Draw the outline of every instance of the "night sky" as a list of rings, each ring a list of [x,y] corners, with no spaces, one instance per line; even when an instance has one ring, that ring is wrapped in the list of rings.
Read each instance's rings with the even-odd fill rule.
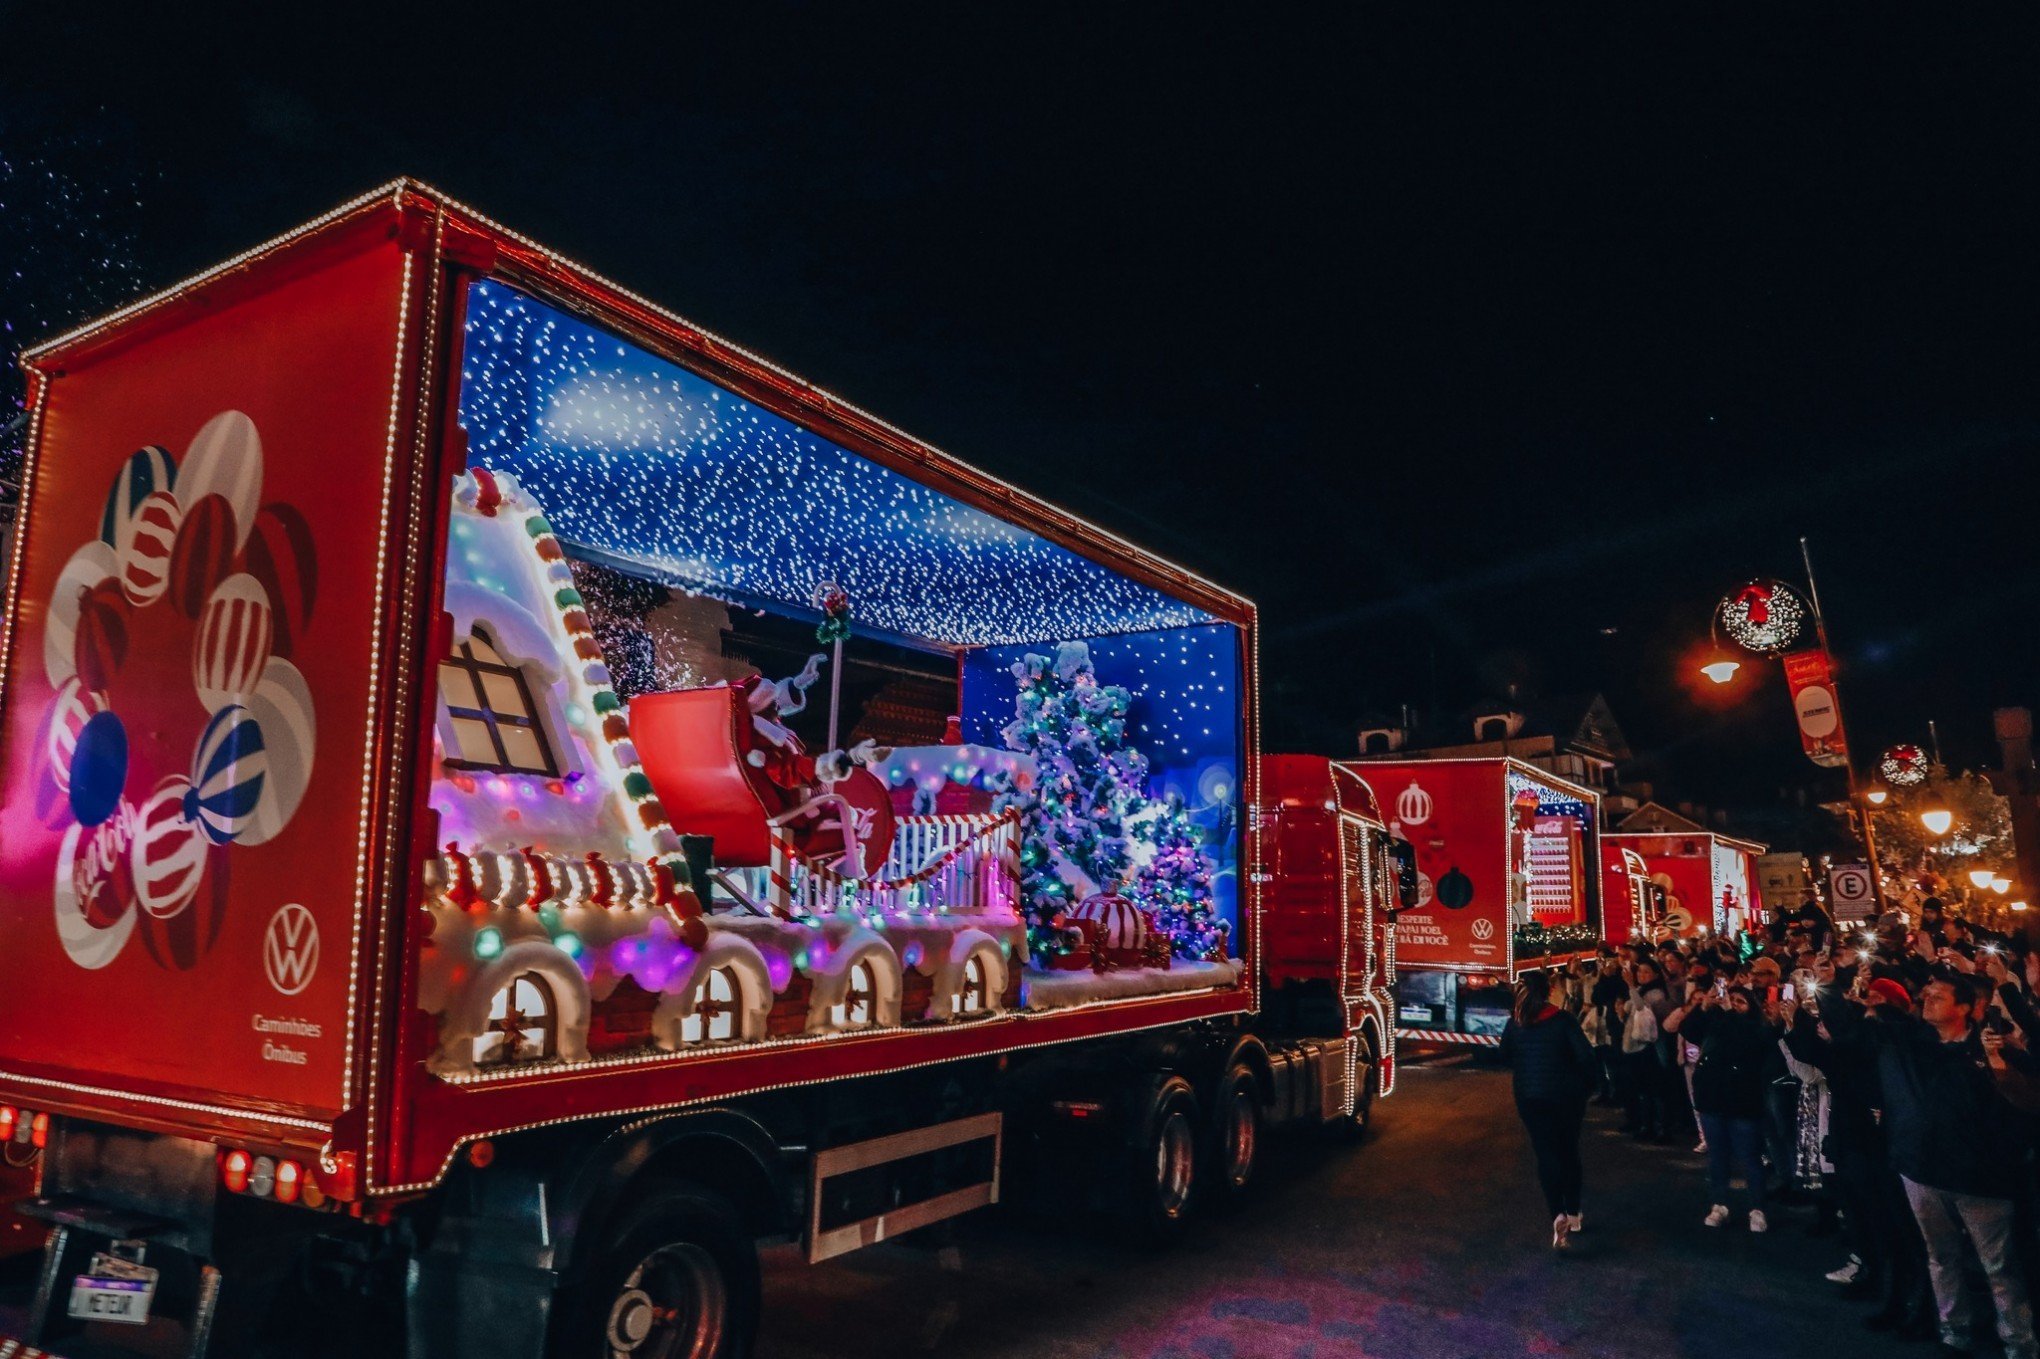
[[[1693,690],[1711,603],[1742,578],[1797,571],[1797,536],[1810,535],[1859,755],[1940,725],[1951,765],[1991,759],[1990,707],[2040,701],[2040,555],[2032,541],[2040,418],[2040,186],[2034,31],[1884,4],[1781,13],[1647,6],[1555,18],[1541,7],[1237,8],[1193,18],[1171,7],[751,6],[591,32],[589,7],[401,21],[343,31],[297,8],[161,7],[118,27],[101,7],[1,7],[0,154],[117,190],[84,230],[129,252],[139,282],[162,286],[402,172],[418,176],[965,458],[1074,508],[1261,601],[1269,746],[1346,752],[1361,713],[1409,702],[1455,708],[1510,681],[1542,693],[1599,689],[1681,797],[1757,800],[1787,781],[1827,789],[1800,756],[1775,666],[1731,695]],[[16,176],[0,214],[11,250],[79,220]],[[52,315],[78,282],[8,279],[2,321]]]

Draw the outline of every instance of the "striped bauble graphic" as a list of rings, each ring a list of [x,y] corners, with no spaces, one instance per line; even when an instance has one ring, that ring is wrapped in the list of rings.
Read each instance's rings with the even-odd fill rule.
[[[173,490],[176,478],[176,467],[168,452],[161,447],[152,445],[141,448],[129,456],[116,476],[103,508],[99,538],[107,545],[118,549],[123,539],[126,526],[150,495]]]
[[[205,871],[209,844],[199,827],[186,816],[185,809],[192,786],[182,775],[170,775],[159,782],[137,812],[130,850],[131,876],[139,906],[155,919],[167,919],[185,910],[194,899]]]
[[[105,707],[99,695],[85,688],[81,680],[74,675],[61,686],[52,704],[46,748],[51,773],[59,790],[69,794],[71,767],[79,735],[89,720]]]
[[[234,522],[233,551],[238,552],[255,524],[263,476],[261,440],[252,419],[238,410],[226,410],[212,417],[194,436],[177,474],[180,499],[188,505],[194,505],[205,496],[219,494],[231,509]]]
[[[200,615],[193,651],[193,676],[199,700],[209,712],[216,712],[230,703],[242,701],[255,690],[269,661],[273,638],[272,609],[266,589],[250,574],[240,572],[225,579],[212,593]]]
[[[237,839],[239,844],[260,845],[274,838],[291,819],[309,787],[316,747],[316,724],[311,693],[304,675],[288,661],[271,658],[255,691],[245,703],[262,731],[267,767],[262,791],[253,814]]]
[[[161,598],[168,585],[171,557],[182,518],[180,503],[172,493],[161,491],[150,494],[125,523],[119,547],[119,577],[124,595],[137,607],[147,607]]]
[[[261,796],[268,766],[262,732],[252,714],[242,705],[230,704],[216,712],[202,733],[195,752],[185,810],[212,843],[223,844],[234,842],[248,825]]]

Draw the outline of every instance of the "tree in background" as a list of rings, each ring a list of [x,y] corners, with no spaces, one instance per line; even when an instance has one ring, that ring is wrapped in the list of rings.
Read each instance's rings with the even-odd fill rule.
[[[1132,699],[1124,687],[1099,684],[1085,643],[1060,643],[1054,659],[1030,652],[1011,667],[1018,684],[1015,720],[1002,730],[1005,746],[1035,759],[1036,771],[1033,787],[1004,786],[995,800],[995,810],[1017,810],[1020,817],[1021,896],[1028,927],[1030,951],[1037,960],[1069,950],[1062,918],[1086,890],[1115,891],[1131,870],[1132,850],[1127,821],[1144,807],[1148,767],[1144,756],[1126,745],[1127,715]],[[1073,888],[1066,871],[1082,878]]]
[[[1176,956],[1194,961],[1225,957],[1226,923],[1215,917],[1211,861],[1202,848],[1203,835],[1181,797],[1170,793],[1155,816],[1140,828],[1140,836],[1154,846],[1152,855],[1139,870],[1129,894],[1140,905],[1153,912],[1160,929],[1170,939]]]
[[[1887,896],[1896,899],[1934,894],[1971,895],[1968,871],[1988,868],[2007,875],[2016,871],[2008,806],[1983,776],[1971,772],[1952,776],[1936,766],[1924,783],[1911,787],[1892,787],[1886,804],[1869,809]],[[1955,814],[1951,829],[1942,837],[1931,834],[1920,819],[1921,811],[1937,803]]]

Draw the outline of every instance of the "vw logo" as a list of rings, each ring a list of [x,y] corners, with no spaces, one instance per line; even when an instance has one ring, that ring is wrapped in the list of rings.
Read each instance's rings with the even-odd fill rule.
[[[301,904],[291,903],[283,906],[273,916],[266,929],[263,950],[264,969],[269,982],[283,996],[297,995],[310,984],[319,960],[319,936],[316,922],[310,911]]]
[[[1480,941],[1486,941],[1491,939],[1495,932],[1495,926],[1491,919],[1483,917],[1472,921],[1471,932],[1474,939]]]

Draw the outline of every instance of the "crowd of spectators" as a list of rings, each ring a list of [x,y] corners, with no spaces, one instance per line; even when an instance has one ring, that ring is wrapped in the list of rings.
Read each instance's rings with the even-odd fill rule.
[[[2030,1301],[2040,1260],[2035,1150],[2040,1128],[2040,951],[1956,919],[1931,897],[1918,904],[1916,926],[1897,913],[1839,930],[1817,907],[1733,941],[1706,937],[1631,945],[1547,974],[1537,989],[1576,1021],[1592,1057],[1596,1102],[1623,1109],[1623,1132],[1645,1143],[1691,1143],[1706,1158],[1706,1226],[1768,1231],[1779,1205],[1804,1206],[1810,1232],[1835,1238],[1848,1254],[1827,1277],[1848,1296],[1872,1304],[1865,1325],[1968,1354],[1992,1328],[2010,1359],[2038,1359]]]

